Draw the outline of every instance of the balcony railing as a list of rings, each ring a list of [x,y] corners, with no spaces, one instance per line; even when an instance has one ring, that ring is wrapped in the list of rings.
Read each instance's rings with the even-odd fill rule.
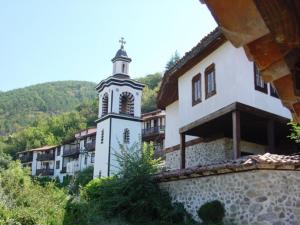
[[[142,132],[142,136],[145,137],[143,136],[148,136],[162,134],[165,132],[165,126],[155,126],[157,127],[152,127],[143,129]]]
[[[47,153],[45,154],[38,154],[37,157],[37,161],[45,161],[54,160],[55,158],[55,157],[54,153]]]
[[[37,169],[36,171],[36,175],[39,176],[50,176],[54,175],[54,169]]]
[[[91,141],[93,142],[87,143],[85,145],[85,150],[90,151],[94,151],[95,149],[95,141]]]
[[[19,157],[19,159],[21,162],[22,163],[32,162],[33,160],[33,155],[31,154],[29,155],[24,155]]]
[[[63,155],[64,157],[69,156],[76,155],[80,153],[80,151],[79,146],[75,145],[77,146],[72,146],[64,149],[63,151]]]

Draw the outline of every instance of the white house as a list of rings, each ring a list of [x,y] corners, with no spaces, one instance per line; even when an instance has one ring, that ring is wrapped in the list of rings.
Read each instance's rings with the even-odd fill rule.
[[[113,74],[109,77],[98,84],[96,88],[99,94],[99,118],[97,121],[97,127],[96,150],[94,172],[94,177],[105,176],[109,176],[117,171],[118,167],[115,155],[120,149],[120,144],[131,146],[132,144],[141,142],[141,98],[144,85],[134,80],[130,79],[129,72],[129,65],[131,61],[124,49],[124,41],[122,38],[121,43],[121,47],[117,52],[115,56],[112,60],[113,64]]]
[[[287,149],[292,150],[290,141],[286,138],[288,131],[286,124],[291,117],[289,110],[282,106],[272,85],[263,82],[253,62],[249,62],[243,48],[235,48],[223,35],[218,28],[204,38],[169,70],[165,73],[157,101],[159,108],[165,109],[166,115],[165,147],[166,155],[166,166],[170,169],[175,169],[207,164],[217,163],[228,159],[237,158],[244,155],[268,152],[275,153],[288,153]]]

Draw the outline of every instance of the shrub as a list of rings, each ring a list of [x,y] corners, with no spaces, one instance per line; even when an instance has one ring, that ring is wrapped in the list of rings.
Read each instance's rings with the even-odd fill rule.
[[[204,223],[205,224],[209,224],[213,223],[215,225],[221,224],[223,223],[223,219],[225,215],[225,210],[223,205],[220,201],[216,200],[214,201],[208,202],[202,205],[197,212],[200,218]]]
[[[114,219],[125,222],[122,224],[139,225],[185,225],[194,223],[190,216],[185,210],[182,204],[172,204],[171,199],[167,191],[161,190],[159,186],[153,179],[153,174],[157,172],[157,166],[160,161],[153,159],[153,146],[144,145],[142,149],[137,148],[137,144],[129,148],[121,147],[121,154],[116,154],[119,166],[119,173],[112,177],[94,179],[81,190],[80,201],[83,207],[89,210],[85,215],[88,215],[85,224],[93,224],[92,222],[94,215],[99,215],[107,221]],[[73,216],[68,214],[72,214],[82,210],[79,203],[75,201],[67,207],[67,216],[70,220],[66,224],[77,224],[76,221],[72,220]],[[99,222],[94,224],[99,224]]]

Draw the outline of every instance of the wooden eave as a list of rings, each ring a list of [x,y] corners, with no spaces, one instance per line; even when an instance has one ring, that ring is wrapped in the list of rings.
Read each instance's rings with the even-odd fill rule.
[[[188,52],[170,69],[165,73],[162,82],[161,87],[158,93],[157,100],[157,107],[160,109],[165,109],[165,107],[178,100],[178,78],[201,61],[202,60],[214,51],[221,45],[226,42],[226,38],[218,28],[217,28],[209,34],[198,43],[193,49]]]
[[[224,1],[214,0],[201,0],[202,3],[206,4],[226,38],[236,47],[244,47],[248,59],[255,62],[262,74],[264,80],[268,82],[272,82],[283,104],[292,112],[294,118],[300,123],[300,27],[300,0],[228,0]]]

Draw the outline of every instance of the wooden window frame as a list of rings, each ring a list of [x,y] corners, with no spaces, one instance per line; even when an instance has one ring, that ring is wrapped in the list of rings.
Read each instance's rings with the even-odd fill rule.
[[[55,163],[55,168],[58,169],[60,168],[60,160],[57,160]]]
[[[279,98],[278,94],[276,90],[270,82],[269,84],[269,91],[271,96],[277,98]]]
[[[257,67],[255,63],[253,63],[253,68],[254,80],[254,84],[255,90],[262,92],[266,94],[268,94],[268,86],[266,82],[264,82],[264,86],[263,88],[257,85],[256,72],[258,71]]]
[[[202,100],[202,86],[201,77],[201,73],[199,73],[193,77],[192,80],[192,106],[193,106],[201,102]],[[195,97],[196,99],[195,92],[195,83],[197,82],[200,81],[200,98],[196,100]]]
[[[216,77],[215,64],[213,63],[205,69],[205,98],[207,99],[211,97],[216,94]],[[212,71],[214,75],[214,91],[213,91],[209,93],[208,92],[208,76]]]

